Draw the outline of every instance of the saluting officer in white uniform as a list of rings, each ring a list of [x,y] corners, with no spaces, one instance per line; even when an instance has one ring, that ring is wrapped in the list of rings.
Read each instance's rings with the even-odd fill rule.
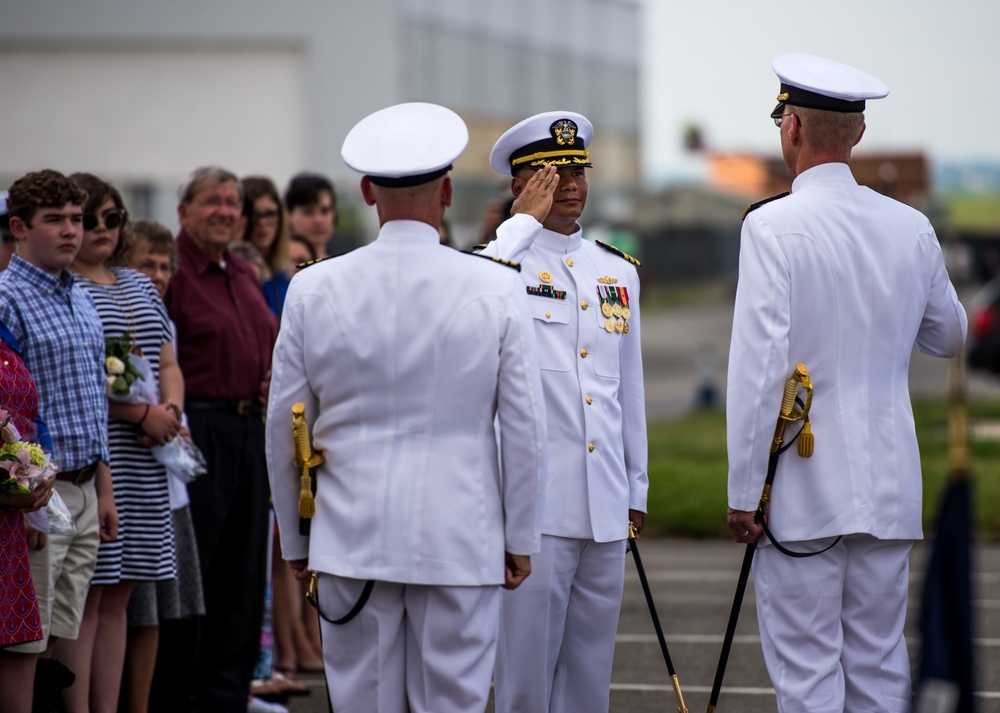
[[[784,384],[798,361],[808,366],[814,388],[810,417],[816,453],[808,459],[787,455],[780,460],[771,495],[768,524],[779,543],[792,542],[792,549],[815,552],[844,536],[831,550],[808,559],[792,559],[763,541],[753,567],[762,648],[781,712],[909,711],[911,677],[903,634],[907,598],[908,556],[913,540],[921,538],[921,471],[908,390],[908,366],[914,345],[926,354],[948,358],[958,354],[966,336],[967,318],[946,272],[939,243],[927,218],[916,210],[857,184],[848,165],[851,151],[863,135],[865,100],[887,96],[888,90],[880,81],[851,67],[811,55],[781,55],[772,65],[782,84],[773,118],[779,127],[783,158],[793,180],[791,194],[750,207],[743,224],[727,394],[730,527],[737,542],[754,542],[762,533],[751,519],[761,492]]]
[[[511,175],[516,215],[502,225],[483,253],[521,262],[522,300],[530,310],[538,340],[540,366],[548,417],[548,472],[541,553],[533,559],[533,577],[515,592],[505,592],[494,686],[497,713],[608,711],[613,652],[624,577],[625,542],[630,519],[638,530],[643,526],[647,491],[647,451],[640,338],[638,262],[614,248],[585,241],[578,220],[586,203],[591,123],[573,112],[550,112],[528,118],[506,132],[492,149],[491,164],[496,171]]]
[[[300,271],[289,288],[275,350],[267,426],[267,456],[273,499],[280,527],[283,556],[297,572],[318,571],[320,614],[336,621],[351,610],[368,580],[375,580],[369,599],[354,618],[341,625],[322,622],[324,660],[334,710],[391,713],[482,712],[486,707],[495,652],[502,585],[516,588],[530,572],[530,555],[538,550],[546,457],[545,416],[534,335],[516,270],[501,263],[440,246],[438,228],[453,193],[448,171],[467,143],[466,125],[453,111],[432,104],[410,103],[386,108],[363,119],[347,136],[341,153],[347,165],[363,174],[361,194],[378,212],[381,230],[374,243]],[[291,407],[304,402],[315,449],[326,457],[318,470],[316,508],[309,539],[298,531],[299,470],[294,465]],[[498,454],[493,419],[500,425],[502,453]]]

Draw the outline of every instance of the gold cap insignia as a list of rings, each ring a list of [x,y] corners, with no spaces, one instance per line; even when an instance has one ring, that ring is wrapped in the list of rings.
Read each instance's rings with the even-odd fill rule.
[[[783,92],[778,95],[776,100],[779,102],[787,101],[789,98],[789,93],[787,92]]]

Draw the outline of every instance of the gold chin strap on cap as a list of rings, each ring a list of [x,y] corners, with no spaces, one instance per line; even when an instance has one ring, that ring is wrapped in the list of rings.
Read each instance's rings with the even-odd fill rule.
[[[315,513],[315,505],[311,470],[322,464],[325,459],[322,454],[313,451],[309,436],[309,427],[305,417],[305,405],[299,401],[292,406],[292,426],[295,448],[294,466],[301,469],[299,502],[298,506],[300,518],[311,519]]]
[[[563,157],[575,157],[582,158],[584,163],[589,161],[589,152],[586,150],[556,150],[550,151],[537,152],[529,155],[520,157],[511,161],[512,168],[521,164],[539,160]],[[570,163],[569,160],[564,163]]]

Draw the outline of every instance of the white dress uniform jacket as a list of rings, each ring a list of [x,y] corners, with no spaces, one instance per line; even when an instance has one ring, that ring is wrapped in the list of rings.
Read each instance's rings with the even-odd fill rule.
[[[795,178],[790,195],[757,208],[744,219],[728,377],[727,414],[730,508],[754,511],[760,496],[783,387],[798,361],[809,367],[815,391],[810,416],[816,451],[810,459],[799,458],[793,447],[780,459],[771,497],[769,524],[778,541],[798,541],[861,532],[885,539],[921,538],[921,471],[908,388],[908,369],[913,346],[930,355],[947,358],[958,354],[966,336],[967,318],[948,277],[935,233],[925,215],[857,184],[846,163],[830,163],[811,168]],[[794,424],[785,433],[790,437],[798,427]]]
[[[641,355],[638,276],[632,263],[582,238],[582,230],[568,236],[549,231],[528,215],[516,215],[499,227],[496,238],[482,253],[521,262],[521,297],[528,306],[535,326],[548,421],[549,468],[542,528],[543,534],[608,542],[627,538],[628,508],[646,512],[647,479],[647,444]],[[628,333],[606,331],[599,290],[625,288],[631,312]],[[556,298],[533,293],[546,292],[548,286]]]
[[[344,577],[432,585],[496,585],[504,582],[504,550],[525,555],[537,552],[546,462],[544,405],[538,373],[534,334],[521,297],[522,286],[514,269],[441,246],[436,229],[422,222],[401,220],[385,223],[376,241],[346,255],[311,266],[295,276],[289,288],[275,349],[267,425],[267,459],[285,560],[308,558],[310,569]],[[293,465],[291,406],[304,401],[315,447],[327,458],[318,471],[316,510],[309,539],[298,535],[299,472]],[[503,433],[502,474],[494,430],[495,416]]]

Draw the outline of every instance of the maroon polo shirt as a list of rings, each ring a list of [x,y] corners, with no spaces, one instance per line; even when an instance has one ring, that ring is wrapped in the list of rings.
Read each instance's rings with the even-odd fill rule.
[[[270,378],[271,357],[278,324],[267,304],[252,268],[243,260],[227,251],[224,256],[225,268],[216,263],[182,230],[177,237],[178,268],[169,285],[165,299],[168,312],[177,329],[176,349],[178,360],[185,382],[186,400],[233,399],[257,399],[261,381]]]

